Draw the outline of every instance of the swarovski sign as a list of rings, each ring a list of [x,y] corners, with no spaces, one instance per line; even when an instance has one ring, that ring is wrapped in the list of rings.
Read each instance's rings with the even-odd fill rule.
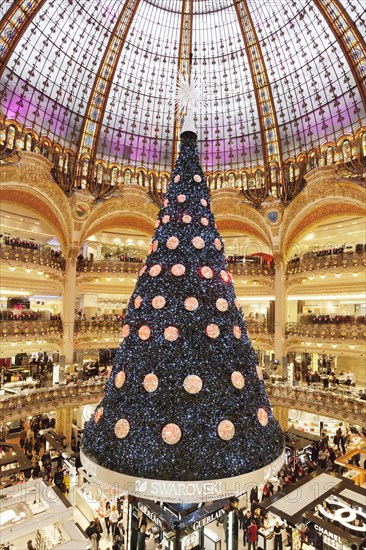
[[[261,469],[238,476],[216,480],[190,481],[177,481],[155,480],[125,475],[105,468],[92,461],[81,450],[80,457],[83,465],[89,476],[101,482],[111,485],[121,493],[125,493],[150,500],[161,500],[168,502],[184,503],[212,501],[223,498],[241,495],[253,486],[264,482],[279,471],[284,461],[284,452],[274,462]]]

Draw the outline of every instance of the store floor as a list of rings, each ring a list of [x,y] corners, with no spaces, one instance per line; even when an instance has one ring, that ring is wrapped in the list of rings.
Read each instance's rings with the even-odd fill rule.
[[[104,524],[102,520],[101,522],[103,529],[103,534],[100,543],[100,550],[111,550],[112,546],[112,539],[111,535],[108,535]],[[74,507],[74,521],[78,523],[85,530],[89,523],[88,521],[78,508]],[[206,527],[213,532],[224,541],[224,531],[222,526],[215,523],[217,522],[213,522]],[[152,536],[146,543],[146,550],[155,550],[157,545]],[[243,545],[243,532],[241,529],[239,532],[239,539],[238,550],[244,550],[248,547]],[[222,542],[221,550],[225,550],[225,544],[226,543]],[[213,550],[213,548],[204,547],[206,548],[203,550]]]

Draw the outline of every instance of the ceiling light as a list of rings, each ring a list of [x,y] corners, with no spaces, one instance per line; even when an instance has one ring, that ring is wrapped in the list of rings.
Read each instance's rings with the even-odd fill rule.
[[[15,271],[16,269],[16,267],[9,267],[7,268],[11,271]]]
[[[320,276],[321,279],[325,279],[326,277],[326,275],[320,275]]]
[[[335,274],[334,273],[335,277],[337,277],[338,278],[342,276],[342,274],[337,274],[339,273]]]
[[[308,277],[308,278],[311,282],[314,278],[315,277]]]
[[[357,277],[359,274],[357,271],[356,273],[352,273],[353,278],[354,277]]]
[[[37,274],[41,276],[42,275],[45,273],[41,271],[38,271]]]
[[[111,280],[111,278],[109,277],[105,279],[107,280],[106,281],[110,282]]]

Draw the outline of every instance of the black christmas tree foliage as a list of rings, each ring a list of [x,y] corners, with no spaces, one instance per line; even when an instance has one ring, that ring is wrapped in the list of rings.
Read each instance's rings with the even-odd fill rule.
[[[255,353],[248,338],[246,328],[226,265],[222,241],[216,228],[207,186],[198,158],[197,140],[195,134],[186,131],[182,136],[181,151],[159,214],[149,256],[140,274],[128,307],[123,333],[124,339],[118,352],[106,389],[106,394],[84,430],[83,452],[100,465],[117,472],[151,479],[192,480],[217,479],[239,475],[256,470],[274,461],[281,454],[283,447],[282,433],[272,414]]]

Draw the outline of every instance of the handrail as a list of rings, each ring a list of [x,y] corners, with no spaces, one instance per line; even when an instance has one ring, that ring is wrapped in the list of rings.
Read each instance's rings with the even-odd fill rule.
[[[322,269],[343,268],[355,268],[359,266],[366,266],[366,252],[357,253],[355,252],[345,252],[341,253],[322,256],[315,256],[304,258],[299,258],[295,260],[290,260],[287,265],[286,272],[287,279],[290,276],[305,272],[314,271]]]
[[[141,268],[143,261],[128,261],[128,262],[117,260],[101,260],[93,261],[85,260],[78,263],[77,268],[80,274],[85,273],[137,273]]]
[[[366,402],[358,397],[355,390],[322,390],[299,386],[295,387],[284,384],[274,384],[266,382],[266,388],[272,407],[277,406],[302,410],[342,420],[357,425],[366,425]],[[30,415],[41,414],[48,410],[96,402],[102,398],[106,379],[101,380],[57,386],[27,391],[14,395],[0,397],[0,416],[8,422],[13,420],[25,418]]]
[[[44,339],[45,336],[49,336],[53,338],[61,338],[63,333],[63,326],[62,321],[58,320],[47,321],[39,320],[30,320],[26,321],[14,320],[0,320],[0,341],[4,342],[5,341],[15,342],[27,340],[27,338],[32,337]]]
[[[65,259],[62,257],[57,257],[45,251],[39,249],[35,250],[7,245],[0,245],[0,258],[5,261],[10,261],[8,260],[23,262],[51,268],[59,270],[65,270]]]
[[[285,327],[285,335],[287,339],[294,337],[305,337],[310,339],[319,340],[326,338],[333,340],[357,340],[366,341],[366,325],[362,324],[348,323],[347,324],[343,323],[339,324],[329,323],[316,324],[306,323],[287,323]]]

